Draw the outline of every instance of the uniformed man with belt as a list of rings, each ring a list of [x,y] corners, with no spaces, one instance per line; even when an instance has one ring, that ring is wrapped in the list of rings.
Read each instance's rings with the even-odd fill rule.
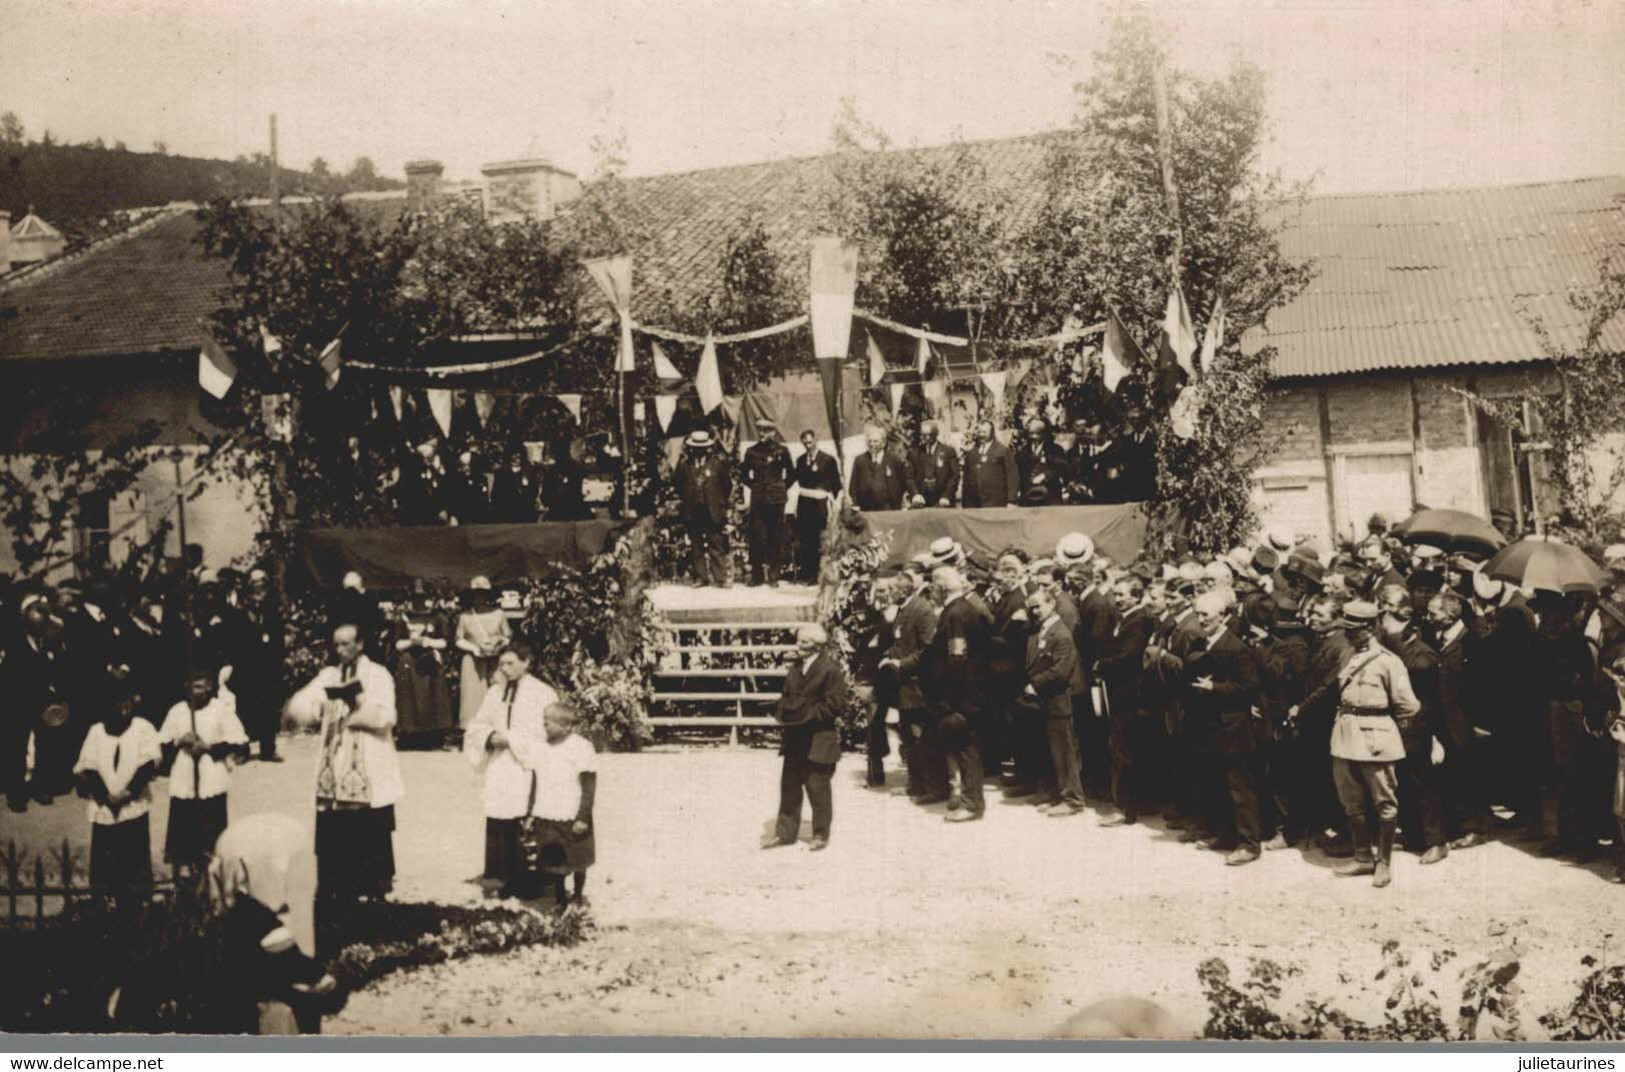
[[[803,431],[799,438],[804,452],[795,460],[792,483],[797,487],[796,525],[798,545],[797,562],[797,579],[804,584],[816,584],[819,576],[823,535],[827,526],[832,502],[841,492],[841,481],[839,468],[834,457],[818,448],[816,433],[809,429]]]
[[[788,449],[779,439],[776,422],[764,417],[756,420],[757,440],[743,455],[741,476],[749,495],[750,549],[752,585],[778,586],[781,568],[785,506],[791,481],[791,461]]]
[[[1386,888],[1391,882],[1390,864],[1398,817],[1396,764],[1405,756],[1398,720],[1410,720],[1422,707],[1412,688],[1407,669],[1399,656],[1381,645],[1377,635],[1378,607],[1367,601],[1352,601],[1343,608],[1346,636],[1354,652],[1339,672],[1340,700],[1330,742],[1335,788],[1348,820],[1355,849],[1354,861],[1337,872],[1343,876],[1373,875],[1373,886]],[[1373,839],[1366,799],[1376,813],[1376,833]]]

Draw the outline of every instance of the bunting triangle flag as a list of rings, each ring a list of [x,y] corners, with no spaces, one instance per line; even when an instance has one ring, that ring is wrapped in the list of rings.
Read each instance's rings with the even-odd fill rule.
[[[933,415],[940,414],[946,403],[946,385],[942,380],[933,379],[922,382],[921,386],[929,408]]]
[[[1176,284],[1170,291],[1164,315],[1159,343],[1159,358],[1164,366],[1172,364],[1183,370],[1189,378],[1195,376],[1193,357],[1198,349],[1190,312],[1181,288]]]
[[[449,437],[451,433],[453,403],[452,390],[443,388],[429,388],[426,392],[431,413],[443,436]]]
[[[391,384],[388,388],[389,400],[397,422],[402,419],[405,394],[404,388],[399,385]]]
[[[630,304],[633,268],[631,255],[625,254],[581,262],[600,290],[616,311],[620,327],[620,340],[616,362],[616,372],[635,372],[635,362],[631,327]]]
[[[714,341],[708,332],[705,342],[695,383],[701,403],[702,410],[707,416],[721,405],[723,400],[723,393]]]
[[[1109,313],[1101,351],[1103,380],[1107,391],[1115,393],[1119,383],[1134,367],[1142,362],[1143,356],[1114,311]]]
[[[659,394],[654,396],[655,411],[662,433],[666,432],[669,428],[674,417],[680,396],[673,394]]]
[[[1008,377],[1008,370],[1000,370],[998,371],[981,373],[980,378],[982,383],[992,395],[996,406],[1003,404]]]
[[[495,396],[489,392],[477,391],[473,395],[476,414],[482,428],[487,426],[495,405]]]
[[[655,374],[658,380],[664,383],[680,381],[684,378],[671,362],[657,340],[651,344]]]
[[[1199,357],[1200,368],[1204,376],[1210,372],[1216,363],[1219,348],[1223,343],[1223,338],[1226,326],[1226,316],[1223,295],[1216,298],[1204,336]]]
[[[894,383],[889,386],[889,396],[891,412],[894,418],[898,416],[907,385],[903,383]]]
[[[218,343],[210,332],[205,329],[203,340],[198,357],[198,376],[200,386],[216,399],[223,399],[229,392],[238,374],[237,365]]]
[[[571,414],[577,423],[581,424],[581,405],[582,395],[577,393],[559,394],[557,398]]]
[[[325,385],[330,390],[337,386],[341,375],[343,362],[342,347],[343,329],[342,329],[321,352],[318,360],[324,374]]]
[[[871,333],[866,331],[867,351],[869,370],[869,383],[871,387],[879,385],[884,378],[886,371],[886,364],[883,356]]]

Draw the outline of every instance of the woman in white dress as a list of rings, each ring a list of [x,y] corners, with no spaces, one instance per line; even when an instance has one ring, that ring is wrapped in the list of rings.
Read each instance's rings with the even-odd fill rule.
[[[459,617],[455,644],[463,653],[459,701],[460,725],[468,726],[478,714],[497,669],[498,656],[511,638],[511,631],[506,616],[497,604],[489,579],[478,575],[470,583],[465,611]]]

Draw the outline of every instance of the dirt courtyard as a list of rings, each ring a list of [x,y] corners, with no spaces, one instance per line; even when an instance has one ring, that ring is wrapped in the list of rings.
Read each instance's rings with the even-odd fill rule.
[[[1514,844],[1488,844],[1424,869],[1411,854],[1396,854],[1394,886],[1379,892],[1364,879],[1337,879],[1320,853],[1272,852],[1250,867],[1226,868],[1217,853],[1179,844],[1155,825],[1102,830],[1093,815],[1049,819],[990,790],[986,821],[959,826],[896,795],[863,787],[861,759],[845,758],[836,773],[834,834],[828,851],[757,848],[776,807],[778,759],[770,750],[687,748],[602,757],[597,812],[599,861],[588,882],[598,933],[574,950],[532,949],[398,974],[359,994],[324,1029],[331,1034],[685,1034],[727,1036],[1037,1037],[1096,999],[1129,994],[1157,1001],[1194,1035],[1207,1015],[1195,969],[1205,957],[1223,956],[1240,975],[1251,956],[1303,964],[1308,982],[1328,993],[1352,993],[1380,967],[1380,945],[1391,937],[1410,950],[1454,949],[1462,961],[1512,955],[1521,958],[1525,1034],[1539,1035],[1537,1016],[1572,997],[1584,954],[1598,955],[1623,916],[1621,889],[1606,882],[1604,864],[1583,867],[1534,857]],[[397,895],[414,901],[473,902],[484,846],[476,776],[459,754],[404,753],[407,796],[397,810]],[[309,819],[314,746],[308,738],[290,743],[284,765],[250,764],[235,776],[232,814],[274,809]],[[82,803],[62,801],[24,816],[0,815],[0,838],[29,845],[89,837]],[[1368,1008],[1347,1000],[1346,1011],[1373,1021],[1381,1019],[1381,999]],[[161,800],[153,830],[158,841],[168,803]]]

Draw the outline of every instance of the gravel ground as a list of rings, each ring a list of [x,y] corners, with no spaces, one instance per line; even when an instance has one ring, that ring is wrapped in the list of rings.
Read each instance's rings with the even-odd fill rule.
[[[336,1034],[627,1034],[1036,1037],[1053,1031],[1077,1010],[1099,999],[1129,994],[1156,1000],[1193,1034],[1207,1015],[1195,972],[1203,958],[1223,955],[1240,974],[1251,956],[1303,964],[1306,988],[1340,994],[1346,1012],[1379,1021],[1382,1007],[1367,990],[1386,938],[1418,953],[1451,948],[1462,962],[1512,954],[1521,958],[1525,1032],[1538,1033],[1535,1016],[1563,1003],[1622,917],[1620,889],[1607,883],[1603,864],[1584,867],[1533,857],[1514,844],[1491,844],[1424,869],[1408,854],[1398,856],[1390,890],[1331,875],[1334,862],[1316,853],[1276,852],[1245,868],[1226,868],[1217,854],[1177,843],[1153,825],[1101,830],[1092,815],[1053,820],[990,792],[987,820],[958,826],[897,796],[863,788],[861,761],[844,760],[836,774],[834,835],[828,851],[758,849],[776,805],[778,759],[769,751],[690,748],[601,757],[597,862],[587,889],[600,930],[575,950],[533,949],[403,973],[357,995],[325,1029]],[[404,899],[472,902],[484,846],[475,775],[455,753],[405,753],[402,759],[409,796],[398,808],[398,895]],[[308,818],[314,749],[308,739],[291,743],[284,765],[250,764],[233,782],[233,815],[273,809]],[[21,817],[0,812],[0,837],[29,845],[89,837],[82,804],[64,801]]]

